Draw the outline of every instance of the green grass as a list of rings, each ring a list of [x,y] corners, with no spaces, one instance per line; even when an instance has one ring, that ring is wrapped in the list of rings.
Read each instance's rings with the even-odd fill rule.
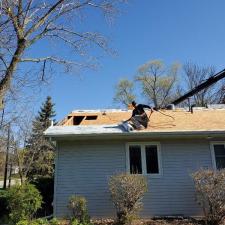
[[[18,174],[13,174],[11,179],[20,179],[20,175]],[[3,181],[4,179],[4,177],[2,176],[0,176],[0,181]]]
[[[12,179],[15,178],[19,179],[20,177],[20,175],[18,174],[13,174],[12,177]]]

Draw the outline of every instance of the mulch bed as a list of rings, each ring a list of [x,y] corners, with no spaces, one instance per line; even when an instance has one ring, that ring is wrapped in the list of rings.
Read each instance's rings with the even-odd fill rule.
[[[150,220],[138,220],[132,223],[132,225],[203,225],[204,223],[203,221],[191,219],[154,219]],[[115,221],[112,220],[100,220],[96,221],[93,221],[94,225],[119,225],[113,222]]]

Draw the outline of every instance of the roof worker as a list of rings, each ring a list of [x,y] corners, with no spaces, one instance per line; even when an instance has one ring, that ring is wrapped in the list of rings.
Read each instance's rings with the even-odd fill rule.
[[[151,109],[151,113],[153,111],[152,107],[151,107],[147,105],[142,104],[138,104],[134,101],[131,102],[133,103],[131,103],[134,109],[133,110],[131,118],[130,118],[126,121],[131,121],[131,125],[134,126],[135,129],[140,130],[147,128],[149,120],[149,119],[144,109],[146,108]]]

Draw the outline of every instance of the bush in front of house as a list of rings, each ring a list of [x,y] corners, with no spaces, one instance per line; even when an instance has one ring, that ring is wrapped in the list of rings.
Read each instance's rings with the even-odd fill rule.
[[[222,223],[223,219],[225,219],[225,169],[220,170],[216,171],[210,170],[200,170],[192,174],[192,175],[194,182],[196,191],[196,195],[198,204],[202,207],[204,213],[206,224],[211,225],[217,225]]]
[[[71,218],[71,225],[90,225],[90,218],[88,214],[87,205],[87,201],[85,198],[85,197],[77,195],[72,195],[69,200],[68,208],[70,209],[72,217]]]
[[[39,225],[36,221],[22,220],[17,223],[15,224],[18,225]]]
[[[55,218],[54,218],[49,221],[46,219],[38,218],[40,219],[32,220],[23,220],[19,221],[16,225],[60,225],[60,222]]]
[[[27,220],[23,220],[19,221],[16,225],[60,225],[60,222],[55,218],[53,218],[53,219],[49,221],[46,219],[38,218],[40,219],[32,220],[33,221]]]
[[[8,191],[6,190],[0,190],[0,223],[7,218],[9,214],[8,203]]]
[[[141,175],[137,174],[131,174],[121,173],[123,174],[114,175],[110,177],[109,184],[109,189],[111,193],[111,197],[117,211],[117,219],[119,224],[129,224],[133,221],[132,220],[137,218],[138,213],[141,209],[142,207],[142,203],[141,201],[144,195],[144,194],[147,190],[147,181],[145,177]]]
[[[21,185],[16,185],[12,187],[8,190],[9,198],[8,197],[9,201],[8,204],[10,211],[10,220],[13,225],[17,224],[18,222],[22,220],[26,220],[31,221],[33,217],[37,210],[41,207],[42,199],[42,198],[38,190],[32,185],[28,183],[25,183]]]
[[[48,225],[49,223],[47,219],[44,219],[41,218],[37,219],[31,222],[36,223],[39,225]],[[29,222],[29,221],[28,220],[28,222]]]
[[[53,219],[49,221],[49,225],[60,225],[60,223],[57,218],[53,218]]]
[[[52,177],[39,177],[29,183],[33,184],[37,188],[40,193],[42,197],[42,203],[41,208],[37,211],[36,215],[39,217],[43,217],[48,216],[53,214],[53,207],[52,203],[53,201],[54,183],[54,178]]]

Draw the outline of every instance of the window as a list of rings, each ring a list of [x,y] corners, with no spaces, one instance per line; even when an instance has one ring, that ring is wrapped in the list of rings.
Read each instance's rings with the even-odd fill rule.
[[[150,146],[152,145],[148,146],[145,146],[146,162],[146,166],[147,174],[155,174],[159,173],[158,158],[157,146],[155,145]]]
[[[225,142],[214,142],[216,143],[212,143],[211,146],[212,153],[213,159],[213,164],[215,169],[221,169],[225,168]]]
[[[132,174],[142,174],[157,175],[161,175],[161,171],[160,152],[160,147],[159,143],[128,143],[127,146],[127,171]]]
[[[141,147],[139,146],[130,146],[129,149],[129,153],[130,169],[130,173],[134,174],[132,173],[142,174],[142,168],[141,151]]]

